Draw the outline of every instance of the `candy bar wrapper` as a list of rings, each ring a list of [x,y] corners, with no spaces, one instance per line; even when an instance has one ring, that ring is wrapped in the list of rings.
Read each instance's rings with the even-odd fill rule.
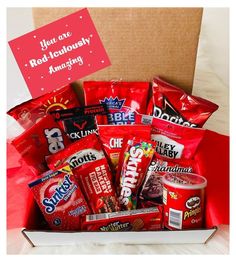
[[[124,145],[117,174],[117,178],[120,178],[117,182],[118,188],[118,192],[119,200],[122,210],[129,210],[136,209],[137,205],[137,197],[139,189],[144,179],[149,165],[155,152],[156,142],[148,140],[144,138],[139,137],[135,137],[128,140],[128,142]]]
[[[181,125],[191,127],[202,127],[203,125],[212,114],[212,113],[218,109],[218,105],[211,102],[202,98],[186,94],[182,89],[167,82],[163,80],[158,77],[153,79],[152,86],[153,95],[152,99],[149,103],[147,111],[147,114],[153,115],[155,117],[163,119]]]
[[[112,181],[112,175],[108,164],[106,158],[105,158],[89,163],[79,168],[77,177],[80,182],[81,186],[91,208],[94,213],[100,213],[115,212],[120,210],[120,207]]]
[[[107,125],[107,116],[108,112],[107,108],[105,104],[97,104],[99,105],[94,105],[82,107],[78,107],[64,110],[60,110],[51,112],[50,114],[52,114],[55,120],[56,121],[60,124],[66,133],[72,141],[75,141],[87,136],[88,135],[94,133],[98,134],[97,129],[97,122],[96,115],[100,115],[100,119],[103,119],[103,123]]]
[[[162,209],[163,209],[161,205],[158,206],[144,209],[140,209],[128,211],[124,211],[109,213],[101,214],[87,215],[83,221],[82,226],[82,230],[91,231],[100,231],[105,232],[110,231],[114,232],[119,231],[155,231],[163,229],[163,220]]]
[[[98,128],[99,135],[101,140],[103,144],[104,150],[110,162],[112,169],[114,173],[117,171],[119,160],[119,158],[123,143],[124,139],[131,136],[142,136],[150,140],[151,138],[151,128],[150,126],[138,125],[134,124],[136,125],[118,125],[120,126],[112,125],[99,125]]]
[[[103,151],[101,142],[96,134],[91,134],[79,140],[74,142],[63,150],[58,153],[54,155],[49,157],[47,160],[48,167],[51,169],[54,169],[66,163],[68,163],[75,174],[79,173],[79,167],[80,167],[87,163],[96,161],[97,160],[104,158],[105,156]]]
[[[64,149],[67,145],[72,144],[64,132],[58,125],[50,115],[46,115],[38,122],[13,140],[12,143],[16,149],[32,171],[37,175],[48,170],[46,160],[49,156],[58,152]]]
[[[205,130],[201,128],[193,128],[172,123],[162,119],[150,116],[144,115],[138,115],[136,119],[139,124],[151,125],[152,127],[151,135],[151,139],[157,142],[156,152],[164,159],[176,161],[176,160],[191,159],[193,158],[205,134]]]
[[[75,93],[70,85],[61,88],[53,91],[37,98],[29,100],[13,108],[7,112],[10,116],[14,117],[17,121],[24,129],[28,129],[38,122],[41,118],[47,114],[52,111],[80,106],[79,102]]]
[[[86,216],[84,215],[90,214],[90,210],[81,191],[77,182],[68,164],[61,168],[55,171],[49,171],[43,174],[40,178],[33,182],[29,184],[29,186],[33,193],[34,197],[51,229],[58,231],[80,230],[81,226],[81,216]]]
[[[156,152],[150,164],[150,165],[139,195],[139,208],[149,207],[155,205],[163,203],[163,188],[162,177],[167,173],[177,173],[188,174],[196,172],[196,165],[194,160],[184,160],[176,162],[169,161],[163,160]]]
[[[100,81],[85,81],[84,83],[85,105],[91,105],[99,103],[107,105],[109,111],[108,118],[108,123],[114,125],[135,124],[136,113],[144,114],[146,111],[146,103],[149,90],[149,82],[132,82],[112,81],[108,82]],[[102,124],[99,121],[98,124]]]

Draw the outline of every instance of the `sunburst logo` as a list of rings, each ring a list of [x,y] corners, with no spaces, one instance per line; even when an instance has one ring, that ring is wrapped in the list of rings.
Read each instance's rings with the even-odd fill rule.
[[[63,98],[57,99],[57,97],[55,96],[53,97],[52,98],[47,100],[42,106],[39,110],[42,112],[38,113],[43,115],[46,114],[51,111],[59,110],[63,109],[67,109],[67,105],[69,102],[68,98],[65,102]]]

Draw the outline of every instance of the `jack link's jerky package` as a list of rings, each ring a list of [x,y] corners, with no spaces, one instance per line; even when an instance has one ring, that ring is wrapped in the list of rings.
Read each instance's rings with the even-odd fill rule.
[[[149,165],[151,161],[155,151],[156,143],[145,138],[141,137],[133,137],[132,139],[128,139],[127,143],[125,143],[122,149],[117,175],[117,181],[119,201],[121,206],[122,210],[129,210],[136,209],[137,205],[137,200],[139,189],[142,184],[147,171]]]
[[[50,169],[54,169],[66,163],[68,163],[76,176],[79,174],[79,167],[89,162],[92,162],[100,159],[105,157],[102,147],[102,145],[99,139],[96,134],[91,134],[79,140],[74,142],[69,146],[60,152],[60,154],[56,154],[52,156],[47,159],[47,163]]]
[[[104,150],[107,156],[111,163],[113,170],[117,170],[117,167],[119,162],[119,158],[123,143],[124,139],[128,137],[135,136],[140,136],[145,137],[145,138],[150,140],[151,138],[151,128],[150,126],[138,125],[134,124],[136,125],[121,125],[117,126],[113,125],[99,125],[98,128],[100,138],[103,144]]]
[[[139,207],[141,208],[148,207],[159,204],[163,204],[163,188],[162,177],[167,173],[182,173],[187,174],[191,173],[196,172],[196,165],[194,160],[180,160],[176,162],[161,159],[158,153],[155,152],[154,156],[151,162],[141,190],[139,196]]]
[[[14,117],[17,121],[24,129],[28,129],[32,126],[48,113],[52,111],[80,106],[77,97],[75,93],[70,85],[69,85],[62,88],[58,89],[39,97],[27,101],[13,108],[7,112],[10,116]]]
[[[97,134],[97,121],[95,116],[98,115],[100,116],[100,119],[104,119],[104,123],[102,124],[107,124],[107,119],[106,115],[108,114],[108,111],[105,104],[104,105],[98,104],[99,105],[94,105],[82,107],[78,107],[64,110],[60,110],[51,112],[55,120],[56,121],[61,125],[66,133],[70,138],[73,141],[78,140],[90,134],[95,133]]]
[[[59,169],[54,171],[48,171],[42,175],[39,179],[29,184],[29,186],[33,193],[35,199],[51,229],[58,231],[79,230],[81,227],[81,217],[91,213],[82,193],[74,176],[68,164]]]
[[[157,77],[158,78],[154,78],[152,85],[153,97],[148,106],[148,110],[147,114],[153,115],[155,117],[159,118],[181,125],[191,127],[202,127],[212,113],[218,109],[218,105],[211,102],[202,98],[190,95],[186,93],[181,89],[169,83],[168,83]]]
[[[152,125],[151,139],[157,142],[156,152],[164,159],[170,159],[174,160],[185,159],[192,159],[199,145],[202,140],[206,130],[199,128],[193,128],[172,123],[162,119],[150,116],[144,115],[137,115],[137,124],[145,124]]]
[[[102,158],[102,159],[92,162],[86,164],[81,168],[79,168],[78,176],[77,176],[84,193],[93,212],[94,213],[100,213],[115,212],[120,210],[118,199],[117,200],[115,189],[112,183],[112,175],[108,164],[106,158]]]
[[[107,105],[109,111],[108,118],[108,123],[116,125],[134,124],[137,113],[144,114],[146,111],[146,107],[147,99],[149,88],[149,82],[130,82],[112,81],[108,82],[96,81],[85,81],[84,84],[85,104],[88,105],[96,104],[98,103]]]
[[[16,149],[21,155],[29,167],[33,172],[37,175],[48,170],[47,166],[46,161],[49,156],[58,152],[64,149],[67,145],[72,144],[62,129],[58,125],[50,115],[46,115],[38,122],[13,140],[12,143]]]

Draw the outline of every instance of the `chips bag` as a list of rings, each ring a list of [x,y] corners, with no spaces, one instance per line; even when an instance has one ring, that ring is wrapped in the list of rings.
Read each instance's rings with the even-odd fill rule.
[[[113,81],[109,82],[95,81],[85,81],[84,84],[85,104],[88,105],[96,104],[98,103],[107,105],[109,111],[108,118],[108,123],[116,125],[133,124],[135,123],[135,119],[137,112],[142,114],[146,112],[146,104],[149,88],[149,82],[127,82]],[[97,124],[101,124],[100,122]]]
[[[153,115],[155,117],[159,118],[181,125],[191,127],[202,127],[212,113],[218,109],[218,105],[211,102],[202,98],[190,95],[186,93],[181,89],[171,84],[166,82],[158,77],[153,79],[152,85],[153,97],[148,106],[147,114]]]
[[[20,154],[25,161],[35,174],[37,175],[48,170],[46,160],[49,156],[58,152],[64,148],[71,143],[67,136],[50,115],[46,115],[38,122],[13,140],[12,143],[16,149]]]
[[[80,105],[78,101],[77,97],[75,93],[70,85],[61,88],[53,91],[42,96],[30,100],[18,105],[7,112],[10,116],[14,117],[17,121],[23,128],[27,129],[34,125],[37,122],[45,115],[51,111],[70,108],[75,107]]]

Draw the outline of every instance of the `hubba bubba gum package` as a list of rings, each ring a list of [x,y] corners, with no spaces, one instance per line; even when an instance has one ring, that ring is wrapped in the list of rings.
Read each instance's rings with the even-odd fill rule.
[[[124,145],[122,149],[117,175],[118,197],[122,210],[129,210],[136,209],[137,207],[138,194],[140,186],[142,185],[144,179],[149,165],[155,152],[156,142],[148,140],[144,138],[140,137],[133,137],[127,141]]]
[[[69,85],[53,91],[42,96],[30,100],[18,105],[7,112],[7,114],[15,118],[18,123],[25,129],[29,128],[39,121],[40,119],[51,111],[70,108],[80,106],[77,97],[75,93],[70,85]]]
[[[79,168],[78,176],[77,176],[80,183],[82,189],[89,203],[93,213],[100,213],[115,212],[120,210],[120,206],[116,196],[116,192],[114,186],[112,182],[112,175],[108,164],[106,158],[102,158],[91,163],[87,163]]]
[[[35,199],[51,229],[58,231],[80,230],[81,226],[81,217],[90,214],[90,210],[81,191],[75,178],[68,164],[55,171],[48,171],[45,173],[38,179],[29,184],[30,189],[33,193]]]
[[[146,124],[153,126],[152,127],[151,135],[151,139],[157,142],[156,152],[164,159],[170,159],[174,160],[183,159],[192,159],[199,145],[203,138],[205,133],[205,129],[186,127],[188,126],[182,126],[177,124],[171,123],[165,120],[145,115],[137,115],[137,123]]]
[[[171,173],[188,174],[196,172],[196,165],[194,160],[179,160],[175,162],[167,160],[163,160],[158,153],[155,152],[154,156],[151,162],[143,184],[142,185],[141,190],[139,196],[140,200],[139,203],[139,207],[142,208],[151,206],[163,203],[163,184],[162,180],[164,175],[167,173]]]
[[[107,124],[107,119],[106,115],[108,114],[107,108],[105,104],[99,104],[97,105],[88,106],[82,107],[78,107],[64,110],[60,110],[51,112],[54,118],[62,127],[71,140],[74,141],[78,140],[90,134],[94,133],[98,134],[97,129],[97,121],[95,116],[98,115],[100,116],[100,122],[103,118],[103,124]]]
[[[202,127],[212,113],[218,109],[218,105],[211,102],[202,98],[186,94],[182,89],[163,80],[158,77],[153,79],[152,85],[152,89],[153,95],[148,105],[147,114],[159,118],[181,125],[191,127]]]
[[[138,125],[134,124],[136,125],[118,125],[120,126],[112,125],[99,125],[98,127],[99,135],[103,145],[104,150],[107,156],[110,161],[110,163],[114,172],[116,172],[118,166],[120,153],[122,148],[123,142],[127,137],[133,136],[140,136],[145,137],[145,138],[150,140],[151,138],[151,128],[150,126]]]
[[[85,98],[85,105],[90,105],[99,103],[107,105],[109,111],[108,118],[108,123],[113,125],[134,124],[135,122],[135,118],[137,113],[144,114],[146,111],[146,107],[147,99],[149,88],[149,82],[132,82],[112,81],[108,82],[96,81],[85,81],[83,86]]]
[[[52,156],[47,159],[47,163],[50,169],[54,169],[66,163],[68,163],[73,171],[75,175],[79,174],[79,167],[87,163],[96,161],[105,157],[102,147],[102,145],[97,135],[95,134],[91,134],[79,140],[74,142],[66,148],[59,153],[61,154],[56,154]]]
[[[110,231],[114,232],[121,231],[155,231],[163,229],[162,206],[158,206],[149,208],[144,209],[130,210],[103,214],[87,215],[83,221],[82,225],[82,229],[88,231],[99,231],[106,232]]]
[[[50,115],[46,115],[38,122],[13,140],[12,143],[21,156],[33,172],[37,175],[48,170],[47,166],[46,161],[49,156],[58,152],[63,149],[71,143],[67,136]]]

